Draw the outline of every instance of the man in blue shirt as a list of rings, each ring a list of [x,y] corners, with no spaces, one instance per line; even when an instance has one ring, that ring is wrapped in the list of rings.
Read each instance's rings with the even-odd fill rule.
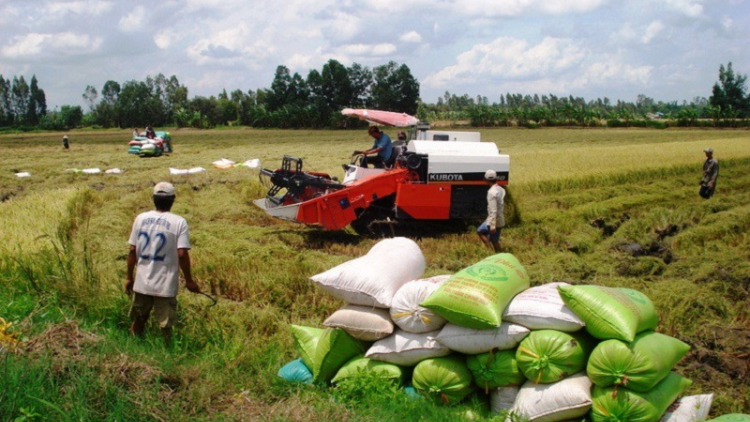
[[[366,168],[368,164],[373,164],[374,167],[379,168],[384,168],[392,164],[393,152],[393,148],[390,137],[386,134],[380,131],[377,126],[371,126],[368,130],[368,134],[373,137],[375,141],[371,149],[363,151],[354,151],[352,155],[364,155],[360,165]]]

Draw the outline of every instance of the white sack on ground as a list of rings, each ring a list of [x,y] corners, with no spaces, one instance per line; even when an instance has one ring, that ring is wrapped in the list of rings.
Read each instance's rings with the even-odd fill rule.
[[[85,168],[87,169],[82,169],[82,172],[88,174],[97,174],[101,172],[102,171],[98,168]]]
[[[20,178],[30,177],[32,175],[28,172],[18,172],[20,173],[15,173],[16,176]]]
[[[662,416],[659,422],[702,422],[707,420],[713,398],[713,394],[706,394],[702,395],[696,395],[683,397],[675,401]]]
[[[395,324],[405,331],[415,333],[420,333],[432,331],[442,328],[446,324],[446,320],[432,311],[419,305],[425,299],[450,277],[450,275],[442,275],[424,279],[414,280],[403,285],[395,294],[392,301],[390,309],[390,314]]]
[[[543,285],[530,288],[516,295],[505,309],[502,316],[502,320],[522,325],[532,330],[549,329],[566,332],[572,332],[580,330],[586,325],[576,314],[565,305],[556,286],[569,285],[565,283],[549,283]]]
[[[234,167],[235,163],[234,161],[229,160],[225,158],[220,158],[222,159],[213,162],[212,164],[218,169],[228,169]]]
[[[367,341],[377,341],[393,333],[394,325],[387,310],[379,308],[375,308],[356,305],[346,305],[334,313],[323,322],[324,326],[342,329],[357,339]]]
[[[491,329],[474,329],[460,326],[450,323],[444,326],[437,337],[437,341],[444,346],[450,349],[461,353],[470,354],[478,354],[488,352],[493,349],[502,350],[514,349],[529,334],[530,330],[520,325],[503,322],[500,327]]]
[[[425,359],[450,355],[451,350],[439,344],[435,339],[438,331],[426,333],[410,333],[397,329],[392,335],[374,343],[366,353],[365,356],[374,360],[382,361],[404,366],[413,366]]]
[[[312,280],[326,292],[350,304],[386,308],[390,308],[394,294],[407,282],[421,278],[424,272],[426,265],[425,259],[418,245],[412,240],[402,237],[383,240],[374,245],[366,255],[343,263],[329,270],[311,277]]]
[[[492,414],[497,414],[503,411],[510,411],[514,404],[520,388],[520,386],[507,386],[493,389],[490,394],[490,408]]]
[[[582,417],[591,409],[592,403],[591,389],[592,383],[583,371],[552,384],[536,384],[529,380],[520,388],[511,412],[532,422],[557,422]]]
[[[122,170],[118,168],[111,168],[113,169],[109,169],[105,170],[105,174],[121,174],[122,172]]]

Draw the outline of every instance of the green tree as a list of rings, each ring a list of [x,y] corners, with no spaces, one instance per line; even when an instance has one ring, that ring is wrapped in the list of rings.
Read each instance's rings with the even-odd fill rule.
[[[746,94],[746,87],[747,75],[735,74],[730,61],[725,69],[723,63],[719,68],[719,81],[715,83],[712,89],[712,94],[709,100],[710,105],[725,110],[733,109],[741,116],[746,116],[750,110],[750,101]]]
[[[35,75],[32,75],[32,77],[29,89],[30,96],[26,114],[26,119],[28,124],[35,125],[39,124],[39,119],[47,113],[46,98],[45,92],[39,88],[37,79]]]
[[[419,96],[419,83],[413,76],[409,68],[405,65],[399,65],[391,60],[387,65],[379,66],[373,69],[373,74],[374,80],[372,88],[372,96],[373,106],[379,109],[414,114],[417,112]]]

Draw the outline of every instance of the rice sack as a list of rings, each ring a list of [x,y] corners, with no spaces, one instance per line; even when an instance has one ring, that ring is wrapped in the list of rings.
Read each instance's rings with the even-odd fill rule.
[[[418,245],[412,240],[402,237],[383,240],[374,245],[366,255],[343,263],[322,273],[312,276],[311,280],[317,284],[321,289],[349,304],[385,308],[390,308],[393,296],[400,287],[409,281],[421,278],[426,266],[425,259]]]
[[[625,388],[593,386],[592,397],[593,403],[591,416],[592,422],[608,422],[617,421],[640,422],[657,422],[667,409],[676,399],[680,394],[690,386],[692,382],[672,371],[666,378],[649,391],[644,393],[638,392]]]
[[[515,350],[506,350],[475,355],[470,355],[466,357],[466,364],[472,374],[475,384],[487,393],[492,389],[508,386],[518,386],[525,382],[526,378],[519,368],[515,354]]]
[[[450,405],[458,403],[473,391],[472,382],[472,375],[466,366],[464,357],[460,355],[450,355],[452,356],[426,359],[415,366],[412,378],[412,384],[419,393],[427,397],[437,404]]]
[[[375,341],[386,337],[392,333],[394,328],[394,324],[391,320],[388,310],[357,305],[346,305],[332,314],[331,316],[324,321],[323,325],[327,327],[340,328],[344,330],[358,340],[369,341]]]
[[[374,360],[381,361],[403,366],[413,366],[424,359],[438,357],[446,356],[452,353],[450,349],[440,344],[436,341],[437,331],[426,333],[409,333],[402,330],[396,330],[392,335],[378,341],[373,344],[367,351],[365,356]]]
[[[660,418],[659,422],[704,422],[708,417],[713,398],[713,394],[703,394],[683,397],[675,401]]]
[[[353,377],[361,373],[368,372],[376,373],[379,378],[396,381],[400,384],[403,380],[405,375],[401,367],[390,363],[375,361],[365,357],[362,355],[358,355],[346,363],[337,373],[333,378],[331,382],[335,384],[345,379]]]
[[[515,349],[518,345],[530,332],[527,328],[516,324],[507,323],[503,322],[499,327],[488,329],[476,329],[463,327],[458,325],[449,323],[441,330],[437,336],[437,342],[446,347],[454,351],[467,354],[478,354],[488,352],[492,350],[500,350]]]
[[[313,374],[315,383],[324,383],[329,382],[342,366],[353,357],[365,352],[366,347],[365,343],[354,338],[343,330],[338,328],[327,328],[323,333],[318,342],[313,363]]]
[[[586,329],[590,334],[599,339],[618,339],[632,343],[637,333],[647,330],[654,330],[658,324],[658,315],[651,300],[642,293],[632,289],[607,287],[591,285],[562,285],[557,287],[563,300],[568,307],[586,323]]]
[[[587,365],[587,374],[594,384],[601,387],[607,387],[613,385],[620,385],[639,392],[647,392],[668,375],[678,361],[684,357],[690,349],[689,345],[673,337],[651,331],[647,331],[637,335],[633,343],[626,343],[620,340],[608,340],[600,342],[592,352]]]
[[[520,417],[525,418],[532,422],[557,422],[581,418],[588,413],[592,406],[591,383],[587,376],[582,372],[551,384],[536,384],[529,380],[520,388],[511,412]]]
[[[487,329],[499,327],[502,321],[502,312],[514,296],[528,288],[530,283],[526,270],[512,254],[500,253],[489,257],[455,274],[420,305],[432,310],[452,323],[470,328],[481,329]]]
[[[293,383],[304,383],[309,384],[313,383],[313,375],[309,368],[303,363],[301,359],[297,359],[288,363],[279,370],[278,375],[282,378]]]
[[[529,288],[514,297],[504,311],[502,317],[503,321],[519,324],[532,330],[549,329],[566,332],[574,332],[583,328],[585,324],[575,313],[566,306],[561,297],[557,287],[568,283],[555,282]]]
[[[556,382],[585,369],[587,360],[596,343],[584,330],[574,333],[567,333],[551,330],[533,331],[520,343],[516,352],[516,359],[521,370],[530,381],[544,384]]]
[[[444,318],[436,314],[431,310],[419,305],[441,285],[450,278],[450,275],[441,275],[429,278],[411,281],[403,285],[395,294],[392,300],[390,311],[391,318],[396,325],[405,331],[415,333],[420,333],[432,331],[442,328],[447,322]]]
[[[324,329],[312,327],[294,325],[290,325],[290,329],[298,351],[303,363],[310,369],[312,369],[317,346],[321,336],[323,335]]]

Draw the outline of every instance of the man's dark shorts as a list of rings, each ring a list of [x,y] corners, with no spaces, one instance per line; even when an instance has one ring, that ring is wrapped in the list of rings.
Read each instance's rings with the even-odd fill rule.
[[[501,228],[496,228],[495,233],[491,233],[489,225],[484,221],[477,229],[477,233],[488,236],[491,242],[498,242],[500,238]]]

